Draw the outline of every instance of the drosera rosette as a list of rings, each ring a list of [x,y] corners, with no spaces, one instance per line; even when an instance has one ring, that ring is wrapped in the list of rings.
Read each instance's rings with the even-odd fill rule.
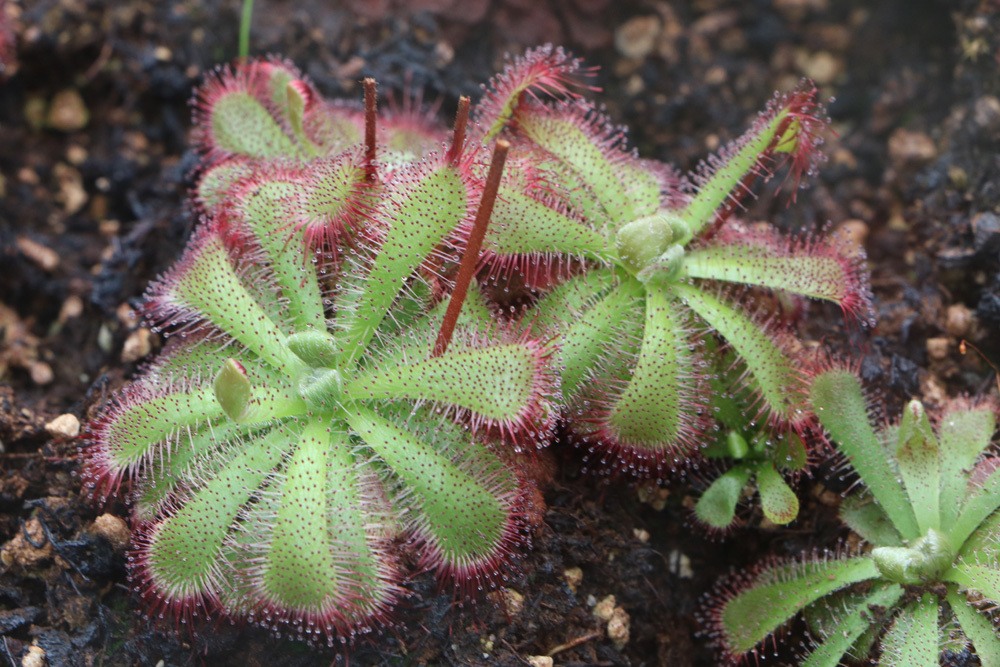
[[[820,421],[857,476],[857,490],[843,501],[839,516],[863,540],[858,548],[771,561],[722,583],[708,599],[703,623],[725,660],[736,662],[750,656],[761,659],[769,641],[782,642],[777,635],[798,613],[804,614],[813,646],[800,664],[836,666],[846,660],[864,661],[875,655],[879,665],[935,666],[952,654],[974,653],[983,665],[1000,664],[997,609],[1000,604],[1000,457],[994,440],[998,407],[994,399],[948,401],[934,425],[919,400],[909,401],[899,422],[876,431],[859,381],[852,371],[834,368],[818,374],[811,387],[811,400]]]
[[[527,166],[508,172],[484,246],[483,275],[494,276],[528,271],[525,281],[548,288],[525,317],[540,331],[555,331],[560,337],[565,413],[572,435],[590,451],[599,471],[622,469],[646,476],[678,465],[703,442],[710,421],[712,370],[704,340],[715,336],[745,364],[745,384],[753,391],[757,422],[795,429],[811,417],[802,396],[809,379],[794,363],[789,345],[795,339],[753,299],[755,290],[827,300],[867,322],[871,316],[868,277],[862,261],[833,240],[809,236],[794,238],[742,224],[735,216],[756,180],[769,180],[786,164],[792,182],[813,171],[821,158],[818,148],[827,122],[810,84],[775,98],[742,137],[685,180],[665,165],[639,158],[626,145],[625,130],[612,124],[596,107],[580,98],[581,87],[566,83],[581,74],[580,63],[556,49],[542,47],[515,61],[495,81],[475,114],[486,138],[508,137],[519,160]]]
[[[798,479],[808,471],[814,457],[807,443],[812,441],[812,423],[799,424],[799,430],[791,428],[776,428],[772,423],[755,423],[754,398],[746,386],[731,387],[726,381],[741,370],[732,363],[731,355],[722,355],[721,368],[710,380],[712,391],[712,414],[716,422],[708,442],[690,462],[687,471],[701,491],[693,508],[693,520],[713,534],[722,535],[745,522],[744,515],[759,516],[775,525],[786,525],[798,518],[799,501],[794,488]],[[751,511],[739,511],[745,507],[753,507]]]
[[[374,105],[361,106],[351,102],[325,100],[311,82],[292,64],[279,58],[271,57],[223,66],[206,76],[193,101],[194,142],[202,158],[195,200],[201,208],[209,211],[224,198],[228,187],[266,162],[278,161],[303,165],[317,158],[336,156],[366,143],[366,127],[371,127],[380,150],[378,158],[383,173],[388,173],[396,164],[411,164],[448,143],[449,133],[417,99],[394,105],[373,124],[365,115],[375,111]],[[374,95],[374,82],[366,83],[366,95]]]
[[[164,354],[108,405],[91,430],[84,477],[97,496],[129,494],[137,530],[129,560],[132,584],[150,612],[186,620],[205,617],[244,619],[314,642],[336,643],[383,626],[404,591],[403,551],[414,550],[418,563],[461,596],[498,584],[527,544],[530,482],[521,472],[509,443],[533,447],[547,444],[558,385],[548,362],[554,350],[548,341],[497,329],[476,290],[457,284],[452,299],[432,306],[425,277],[451,248],[467,248],[461,264],[475,266],[477,252],[470,239],[488,222],[507,145],[499,142],[490,162],[463,142],[464,117],[458,120],[454,145],[415,164],[382,171],[377,163],[373,113],[366,113],[365,145],[322,160],[355,166],[369,183],[360,206],[335,195],[342,170],[264,166],[235,180],[229,191],[238,195],[219,202],[220,215],[202,221],[179,262],[148,291],[149,318],[171,338]],[[335,256],[316,252],[304,227],[287,222],[304,216],[304,209],[339,215],[348,226],[369,230]],[[491,445],[492,433],[502,434],[506,444]]]

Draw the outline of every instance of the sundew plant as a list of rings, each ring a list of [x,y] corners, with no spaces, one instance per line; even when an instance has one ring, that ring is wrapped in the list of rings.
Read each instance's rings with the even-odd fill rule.
[[[203,86],[196,118],[207,165],[199,190],[204,217],[179,262],[147,292],[148,318],[170,336],[165,352],[113,400],[91,430],[86,479],[99,497],[129,492],[137,527],[129,560],[133,586],[151,611],[187,618],[220,616],[248,620],[307,640],[332,643],[381,626],[404,591],[403,551],[415,552],[420,570],[432,570],[460,596],[497,584],[526,543],[529,484],[514,461],[513,449],[546,445],[558,383],[549,369],[549,343],[495,326],[475,286],[456,284],[451,300],[434,297],[454,281],[441,270],[460,261],[473,269],[478,253],[470,241],[488,220],[507,146],[499,142],[493,158],[464,139],[466,118],[460,110],[452,142],[414,155],[414,118],[384,118],[387,129],[377,131],[374,82],[367,82],[365,110],[327,104],[287,65],[265,60],[222,72]]]
[[[799,613],[803,614],[812,640],[801,665],[834,667],[847,660],[864,661],[874,654],[880,665],[934,666],[951,663],[948,657],[973,652],[983,666],[1000,664],[1000,636],[997,631],[997,609],[1000,604],[1000,461],[994,441],[998,406],[992,401],[951,400],[934,425],[918,400],[908,403],[899,421],[878,431],[869,423],[868,406],[856,376],[845,369],[821,372],[812,385],[811,395],[816,414],[858,478],[857,490],[841,506],[841,519],[864,540],[860,548],[772,561],[723,583],[709,599],[704,623],[724,658],[735,662],[747,655],[764,656],[768,639]]]
[[[661,163],[638,158],[626,145],[624,130],[613,125],[594,105],[580,98],[581,65],[559,50],[545,48],[513,61],[492,83],[475,111],[485,138],[508,138],[516,167],[507,171],[484,245],[483,274],[502,283],[513,275],[544,292],[526,318],[535,330],[558,335],[565,413],[572,435],[594,454],[598,471],[622,469],[646,476],[685,463],[690,453],[704,442],[712,416],[711,366],[705,335],[716,336],[735,356],[732,372],[753,393],[743,420],[767,423],[778,430],[800,431],[811,420],[805,395],[809,379],[795,359],[794,338],[758,305],[748,289],[821,299],[838,304],[847,315],[871,318],[867,276],[858,258],[847,255],[835,241],[810,237],[791,238],[742,223],[736,216],[756,179],[766,181],[786,165],[793,184],[816,169],[825,122],[813,88],[807,84],[773,100],[742,137],[685,179]]]

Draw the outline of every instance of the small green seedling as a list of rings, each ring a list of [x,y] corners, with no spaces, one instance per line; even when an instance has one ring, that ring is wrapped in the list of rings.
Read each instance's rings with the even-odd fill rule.
[[[154,613],[244,619],[311,641],[334,643],[383,625],[404,590],[406,554],[415,550],[417,564],[465,594],[497,584],[524,547],[530,483],[517,465],[512,449],[547,444],[557,382],[549,370],[549,343],[495,326],[484,301],[460,279],[451,301],[433,302],[440,267],[461,260],[470,278],[479,253],[471,240],[488,222],[507,146],[499,141],[492,162],[464,142],[465,117],[460,114],[452,145],[414,162],[378,148],[373,84],[368,86],[360,144],[329,129],[342,117],[332,106],[299,94],[304,88],[286,67],[258,61],[209,82],[201,97],[202,137],[211,137],[209,175],[223,163],[239,167],[200,192],[207,214],[178,263],[148,291],[149,319],[171,337],[166,352],[111,403],[91,429],[86,479],[96,495],[107,498],[130,486],[136,532],[129,565],[136,590]]]
[[[737,661],[748,654],[760,655],[768,638],[798,614],[803,612],[815,643],[802,665],[834,667],[846,660],[864,661],[874,654],[882,666],[935,667],[945,655],[973,651],[982,665],[1000,665],[1000,640],[995,612],[1000,601],[1000,457],[993,442],[998,407],[991,401],[951,401],[934,427],[917,399],[907,404],[900,422],[877,432],[871,425],[861,386],[854,373],[834,369],[817,375],[810,391],[816,414],[859,478],[860,490],[845,500],[840,513],[845,523],[864,540],[860,550],[772,562],[723,584],[711,598],[705,622],[712,626],[712,637],[727,660]]]
[[[737,508],[750,494],[755,492],[764,518],[777,525],[788,524],[798,516],[799,501],[788,480],[805,471],[809,463],[809,454],[802,436],[792,429],[772,429],[766,424],[749,427],[746,420],[747,404],[752,398],[746,389],[728,390],[720,379],[713,379],[713,414],[720,424],[715,438],[699,452],[709,462],[696,464],[707,469],[697,471],[694,476],[705,479],[715,470],[725,470],[708,484],[695,504],[694,518],[712,531],[725,532],[738,523]],[[720,373],[718,378],[726,377],[726,373]]]
[[[562,387],[570,430],[599,460],[595,468],[622,468],[638,474],[653,474],[680,463],[703,442],[712,418],[711,364],[705,334],[718,335],[737,355],[755,399],[743,422],[764,422],[798,430],[811,418],[802,398],[809,379],[795,362],[790,334],[757,306],[747,287],[821,299],[838,304],[846,313],[870,317],[868,282],[861,262],[827,240],[792,240],[733,219],[757,178],[769,179],[782,164],[789,163],[793,181],[814,170],[824,123],[814,88],[806,86],[775,99],[745,135],[686,180],[664,165],[639,158],[625,146],[624,134],[593,106],[578,99],[570,83],[580,72],[579,63],[558,50],[539,49],[514,62],[491,84],[475,115],[487,138],[501,135],[511,140],[516,167],[507,172],[485,243],[484,274],[505,281],[513,274],[546,291],[526,316],[537,331],[556,332],[561,339]]]

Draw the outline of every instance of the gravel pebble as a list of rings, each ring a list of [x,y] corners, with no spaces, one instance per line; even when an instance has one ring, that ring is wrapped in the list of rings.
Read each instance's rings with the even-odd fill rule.
[[[75,295],[69,295],[61,306],[58,318],[59,323],[64,323],[70,319],[78,317],[83,313],[84,307],[83,299],[79,296]]]
[[[628,644],[630,637],[630,618],[627,612],[621,607],[616,607],[607,626],[607,633],[609,638],[616,647],[621,650]]]
[[[16,244],[19,251],[26,257],[45,271],[53,271],[59,266],[60,260],[58,253],[52,249],[25,236],[21,236],[16,239]]]
[[[957,338],[962,338],[968,336],[974,322],[974,316],[972,310],[963,304],[953,304],[947,307],[946,314],[945,329],[948,334]]]
[[[629,642],[630,629],[630,618],[628,614],[621,606],[617,605],[615,595],[608,595],[597,603],[592,612],[595,617],[607,623],[606,630],[608,637],[620,651]]]
[[[932,361],[941,361],[947,359],[949,355],[950,342],[947,337],[933,337],[926,340],[926,348],[928,356]]]
[[[977,127],[989,135],[995,135],[1000,134],[1000,99],[994,96],[986,95],[978,99],[975,103],[973,109],[973,120]]]
[[[121,357],[122,363],[131,363],[143,358],[151,352],[152,346],[152,332],[147,328],[143,327],[131,333],[127,338],[123,346]]]
[[[54,437],[63,437],[72,438],[78,436],[80,431],[80,421],[76,416],[70,413],[66,413],[57,417],[45,425],[45,431]]]
[[[21,661],[21,667],[45,667],[48,663],[44,649],[39,646],[33,645],[27,648],[27,650]]]
[[[926,133],[907,130],[901,128],[892,133],[889,139],[888,146],[890,158],[897,168],[913,168],[922,166],[933,160],[937,155],[937,149],[933,140]]]
[[[28,569],[42,565],[54,555],[54,548],[47,538],[40,522],[35,518],[30,518],[24,524],[23,530],[19,530],[0,550],[0,561],[6,567],[17,566]],[[40,543],[39,547],[33,546]],[[30,539],[26,538],[25,533]]]
[[[106,513],[97,517],[94,521],[91,527],[91,531],[107,540],[114,550],[119,553],[123,553],[128,545],[130,540],[131,534],[126,522],[121,518],[111,514]]]
[[[820,85],[828,85],[834,82],[843,69],[843,61],[826,50],[814,53],[805,52],[796,59],[800,70],[804,75]]]
[[[833,232],[833,238],[848,255],[854,257],[861,256],[865,251],[865,243],[869,234],[869,227],[864,221],[857,219],[850,219],[839,224]]]
[[[572,592],[576,593],[578,586],[582,583],[584,576],[582,569],[579,567],[571,567],[564,570],[563,575],[565,582]]]
[[[616,603],[616,597],[612,594],[610,594],[598,601],[592,612],[594,616],[604,621],[608,621],[611,619]]]
[[[84,187],[81,173],[75,168],[65,163],[60,162],[54,166],[53,173],[59,185],[59,191],[55,199],[62,204],[65,213],[72,215],[83,209],[87,202],[89,197]]]
[[[495,601],[502,605],[507,615],[512,618],[520,615],[524,608],[524,596],[516,590],[509,588],[503,588],[494,594]]]
[[[57,93],[53,98],[46,117],[47,125],[59,131],[70,132],[84,128],[89,121],[89,112],[79,92],[74,89],[67,89]]]
[[[46,385],[50,383],[54,380],[54,373],[50,365],[41,361],[31,361],[28,365],[29,374],[33,382],[37,385]]]
[[[669,489],[668,489],[652,483],[638,487],[637,494],[640,502],[647,504],[657,511],[662,511],[665,509],[667,500],[670,494]]]
[[[653,50],[662,29],[660,19],[655,16],[638,16],[624,23],[616,30],[614,40],[616,48],[620,54],[628,58],[640,60],[646,58]]]
[[[527,659],[528,663],[533,667],[553,667],[554,661],[552,657],[548,656],[529,656]]]

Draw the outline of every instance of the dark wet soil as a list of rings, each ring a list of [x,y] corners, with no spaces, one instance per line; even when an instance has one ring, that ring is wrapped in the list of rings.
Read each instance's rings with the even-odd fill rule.
[[[785,196],[761,195],[747,215],[789,229],[843,228],[856,234],[868,252],[879,319],[875,329],[846,326],[836,309],[813,306],[799,324],[804,339],[856,357],[873,393],[884,396],[892,415],[906,398],[920,393],[931,407],[948,395],[996,390],[988,359],[1000,361],[1000,76],[1000,6],[988,0],[696,0],[674,3],[600,0],[448,0],[353,2],[258,0],[252,50],[285,54],[330,97],[359,97],[359,78],[373,74],[385,90],[418,91],[450,115],[459,94],[472,94],[501,65],[503,54],[548,41],[561,43],[596,66],[610,116],[628,125],[640,153],[687,168],[742,131],[774,92],[807,75],[818,81],[837,135],[828,142],[829,162],[792,207]],[[127,516],[124,507],[95,508],[80,494],[76,442],[45,425],[66,412],[84,421],[158,348],[131,312],[147,283],[172,263],[194,224],[184,201],[195,156],[188,150],[189,96],[204,72],[236,54],[238,1],[7,0],[0,21],[17,40],[14,50],[0,29],[0,53],[8,80],[0,85],[0,532],[6,555],[0,567],[0,662],[26,666],[42,653],[50,665],[320,665],[345,655],[279,640],[259,631],[225,625],[177,632],[139,616],[127,584],[120,530],[99,515]],[[550,450],[559,470],[544,496],[548,507],[531,551],[508,586],[519,600],[491,598],[460,609],[426,577],[417,577],[396,625],[352,648],[349,664],[526,665],[530,656],[552,654],[556,665],[715,665],[695,618],[699,597],[723,575],[766,556],[834,545],[845,536],[834,518],[842,482],[817,475],[799,488],[804,507],[797,522],[784,529],[745,529],[714,541],[689,523],[690,489],[678,480],[658,493],[581,474],[578,452],[557,442]],[[631,619],[629,640],[616,647],[592,612],[595,603],[612,594]],[[571,567],[583,573],[574,590],[566,580]],[[963,338],[981,351],[958,352]]]

